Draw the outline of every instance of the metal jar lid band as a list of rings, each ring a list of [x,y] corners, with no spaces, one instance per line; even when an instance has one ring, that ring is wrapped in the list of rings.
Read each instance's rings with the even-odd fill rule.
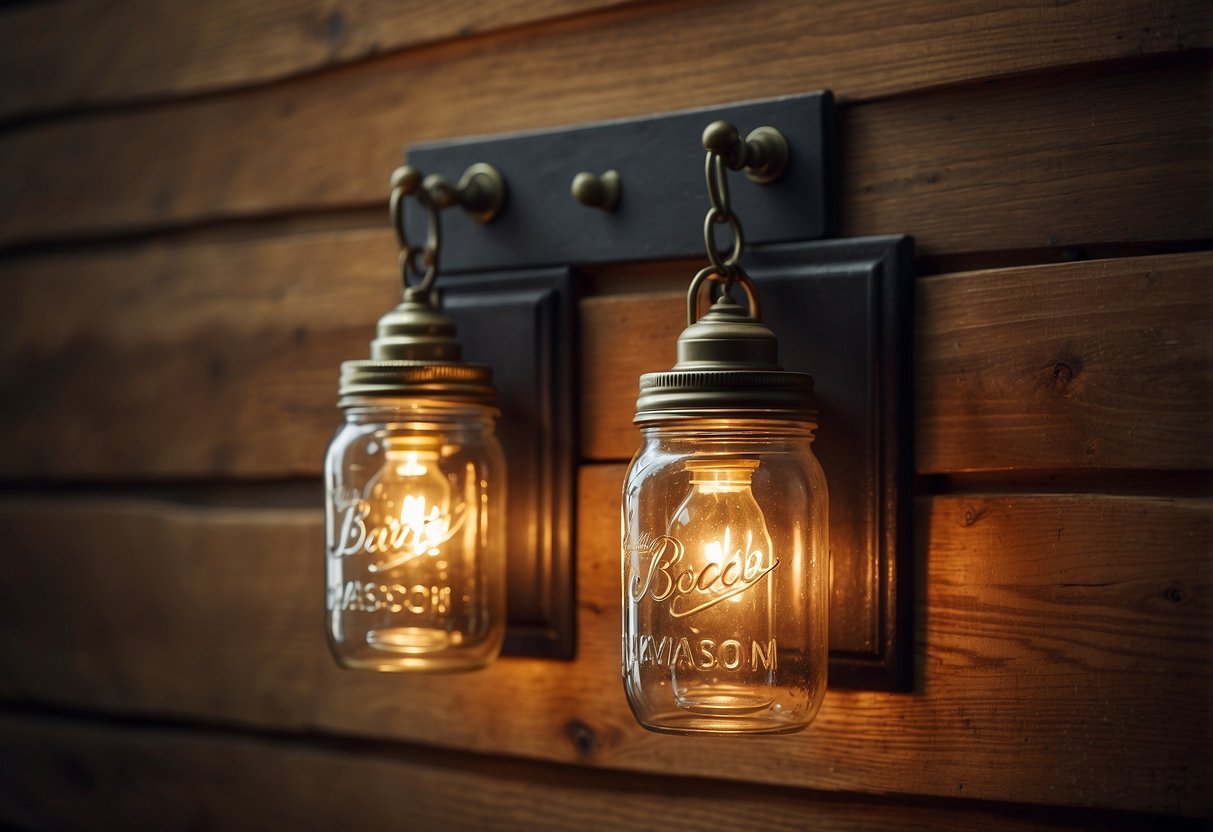
[[[342,364],[339,392],[341,399],[353,396],[418,396],[492,405],[496,398],[491,369],[484,365],[468,363],[461,360],[461,348],[456,340],[454,323],[435,309],[430,302],[407,299],[379,320],[376,339],[371,342],[371,359],[347,361]]]
[[[815,422],[816,414],[812,375],[782,370],[777,361],[777,340],[775,334],[724,292],[705,315],[695,321],[691,305],[690,324],[678,338],[676,365],[671,370],[641,375],[635,420],[636,424],[692,418],[776,418]],[[693,303],[707,270],[703,270],[692,283],[689,296]],[[753,287],[743,271],[738,278],[753,299]]]

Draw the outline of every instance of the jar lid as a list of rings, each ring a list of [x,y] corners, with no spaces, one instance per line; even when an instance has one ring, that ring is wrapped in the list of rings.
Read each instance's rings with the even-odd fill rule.
[[[707,313],[687,327],[677,341],[677,363],[671,370],[644,374],[640,378],[635,424],[689,418],[725,418],[732,417],[790,419],[816,423],[816,411],[812,375],[782,370],[777,359],[777,338],[771,330],[750,314],[727,294],[722,294]]]
[[[376,337],[371,343],[371,360],[353,360],[342,363],[339,389],[340,405],[347,405],[345,398],[355,396],[416,396],[490,405],[494,403],[496,395],[490,367],[461,361],[461,347],[455,339],[456,325],[429,302],[407,297],[402,303],[379,320]]]

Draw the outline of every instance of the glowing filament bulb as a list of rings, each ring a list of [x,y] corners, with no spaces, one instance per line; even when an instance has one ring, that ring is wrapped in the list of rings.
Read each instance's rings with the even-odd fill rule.
[[[723,661],[737,664],[734,671],[717,675],[703,672],[702,664],[672,662],[671,673],[676,705],[687,711],[703,714],[744,715],[770,706],[774,665],[767,654],[773,654],[773,609],[769,573],[777,566],[765,518],[751,490],[751,477],[759,462],[751,459],[690,460],[685,465],[691,476],[691,491],[675,512],[667,536],[680,542],[684,555],[670,616],[684,620],[701,645],[735,644],[737,651],[757,645],[766,652],[761,663],[754,657],[743,667],[740,651],[724,657]]]
[[[419,557],[440,555],[442,545],[457,533],[465,518],[462,504],[455,505],[450,481],[440,468],[438,449],[388,447],[383,467],[367,484],[365,496],[372,522],[368,524],[379,536],[375,548],[381,559],[367,567],[371,572],[381,572],[393,569]]]

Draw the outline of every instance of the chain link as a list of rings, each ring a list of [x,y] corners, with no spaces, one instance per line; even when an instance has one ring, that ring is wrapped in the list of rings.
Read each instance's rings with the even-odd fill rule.
[[[741,271],[740,260],[744,245],[744,235],[739,218],[732,212],[727,177],[726,160],[719,154],[709,151],[705,159],[705,176],[710,204],[704,223],[704,242],[711,269],[714,274],[712,280],[724,283],[724,292],[729,292]],[[727,255],[722,252],[715,238],[715,226],[727,224],[733,234],[733,244]]]
[[[403,177],[394,176],[389,206],[392,222],[401,248],[398,261],[405,298],[416,299],[423,298],[429,294],[437,277],[441,242],[441,228],[439,211],[427,189],[413,183],[403,184]],[[411,193],[415,194],[417,200],[427,211],[427,234],[424,246],[415,246],[409,241],[406,228],[405,199]],[[410,275],[420,280],[416,285],[410,285]]]

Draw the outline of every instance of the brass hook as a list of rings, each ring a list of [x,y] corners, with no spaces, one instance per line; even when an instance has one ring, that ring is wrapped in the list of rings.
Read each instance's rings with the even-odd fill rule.
[[[767,184],[780,178],[786,170],[789,157],[788,141],[778,129],[765,125],[754,130],[742,141],[738,129],[728,121],[718,120],[709,124],[703,133],[702,142],[705,149],[720,156],[727,167],[733,170],[744,170],[748,179],[761,184]]]
[[[577,202],[588,207],[598,208],[610,212],[616,208],[620,200],[622,184],[620,174],[615,170],[607,170],[601,177],[589,172],[580,172],[573,179],[571,185],[571,194]]]
[[[452,185],[437,174],[424,177],[420,169],[407,164],[396,169],[391,176],[390,215],[401,247],[400,268],[406,298],[416,299],[429,295],[437,275],[441,238],[440,210],[458,204],[478,222],[487,223],[499,214],[504,204],[506,191],[504,179],[496,168],[486,163],[475,163],[467,168],[457,185]],[[405,198],[413,194],[427,213],[427,235],[424,247],[416,246],[409,242],[405,226],[404,209]],[[418,285],[409,285],[409,272],[420,277]]]
[[[506,183],[499,170],[491,164],[478,161],[467,168],[455,186],[436,173],[426,177],[421,185],[429,195],[435,207],[441,210],[454,205],[460,206],[476,221],[483,224],[490,222],[500,214],[506,200]]]

